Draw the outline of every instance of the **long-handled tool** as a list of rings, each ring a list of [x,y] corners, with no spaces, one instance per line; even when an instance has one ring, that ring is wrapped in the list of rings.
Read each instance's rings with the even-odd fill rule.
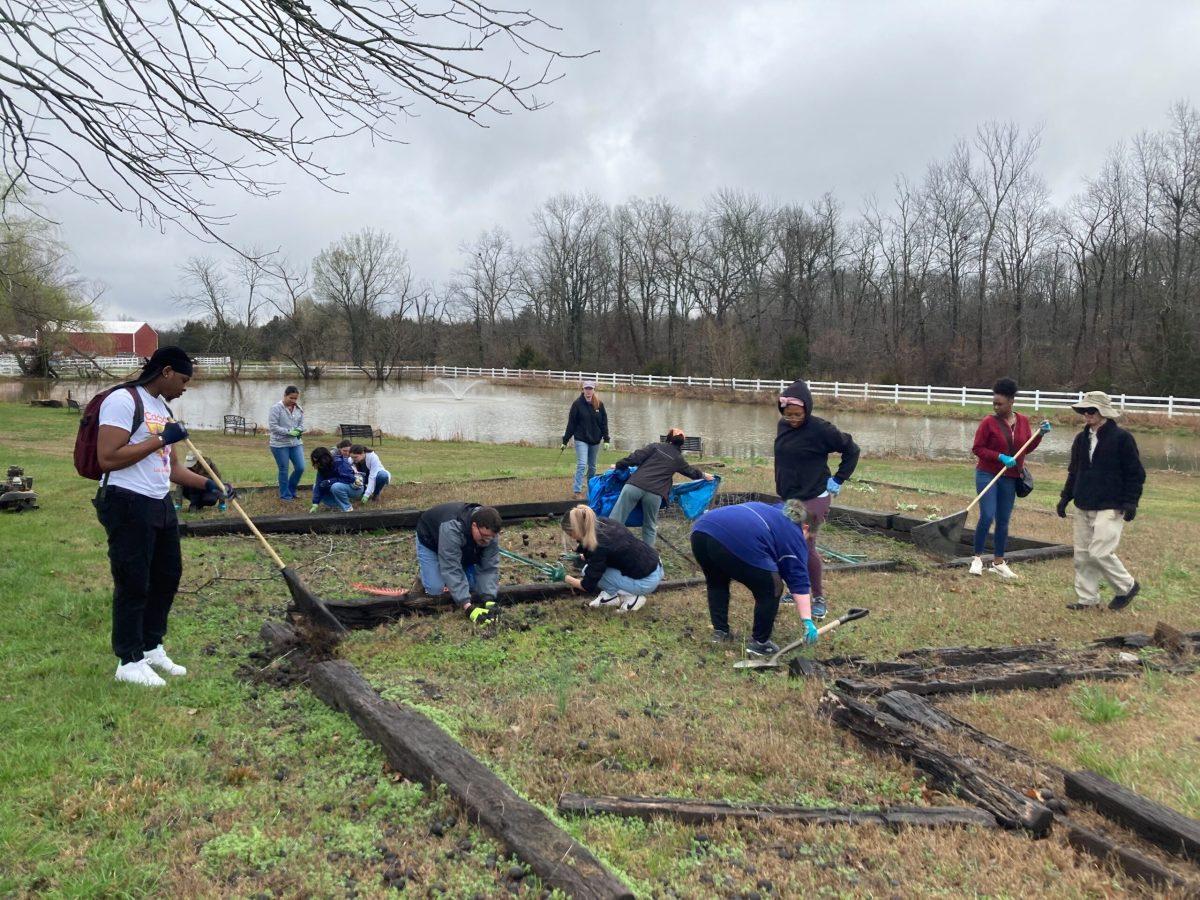
[[[343,634],[348,630],[328,609],[322,600],[309,590],[294,571],[284,563],[240,505],[236,499],[230,499],[230,503],[262,545],[273,561],[279,568],[297,607],[318,625],[336,634]],[[189,438],[184,438],[184,442],[210,478],[218,485],[224,484]]]
[[[803,637],[786,645],[771,657],[740,660],[734,664],[734,668],[745,669],[777,668],[783,665],[780,661],[784,655],[802,646],[806,642]],[[852,608],[843,615],[818,629],[818,634],[823,635],[848,622],[868,616],[871,610],[864,608]]]
[[[558,564],[553,565],[540,562],[502,548],[499,551],[502,556],[529,565],[544,575],[548,576],[551,580],[560,582],[565,580],[566,574],[565,566]]]
[[[963,511],[923,524],[912,529],[911,533],[914,544],[930,553],[950,559],[960,556],[960,542],[965,521],[970,512],[990,490],[1005,474],[1006,468],[1002,469]],[[1034,429],[1033,434],[1013,456],[1017,461],[1040,433],[1038,429]]]

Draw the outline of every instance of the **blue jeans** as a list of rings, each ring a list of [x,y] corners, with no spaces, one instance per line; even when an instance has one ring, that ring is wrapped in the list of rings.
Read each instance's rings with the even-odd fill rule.
[[[384,471],[379,471],[376,475],[374,490],[372,495],[372,499],[378,498],[383,490],[390,482],[390,476],[388,472]]]
[[[613,568],[607,568],[601,576],[598,583],[601,590],[611,593],[622,592],[633,595],[646,595],[655,592],[665,573],[661,564],[651,574],[639,579],[628,577],[618,570]],[[586,574],[586,565],[584,570]]]
[[[277,465],[279,493],[280,498],[286,500],[295,499],[297,487],[305,468],[304,450],[302,444],[291,447],[269,447]],[[290,462],[292,469],[290,478],[288,472]]]
[[[363,495],[363,489],[354,487],[353,485],[341,482],[330,485],[330,492],[325,494],[321,498],[321,503],[348,512],[352,511],[351,501],[359,501]]]
[[[998,482],[979,502],[979,520],[975,530],[974,543],[975,555],[979,556],[984,553],[988,531],[995,522],[993,556],[999,558],[1003,558],[1007,542],[1009,522],[1015,504],[1016,494],[1016,479],[1005,476],[1000,478]],[[976,470],[975,474],[976,492],[982,491],[995,475]]]
[[[663,499],[658,495],[627,483],[622,489],[610,517],[623,524],[636,505],[641,505],[643,513],[642,533],[644,542],[651,547],[655,546],[657,531],[657,518]]]
[[[598,455],[601,444],[588,444],[575,439],[574,446],[577,463],[573,484],[573,492],[578,493],[582,491],[584,486],[584,474],[586,469],[586,477],[590,480],[595,474]]]
[[[428,548],[417,539],[416,544],[420,579],[426,593],[435,596],[441,594],[446,586],[440,570],[437,552]],[[476,583],[474,566],[467,566],[465,572],[471,591],[475,590]]]

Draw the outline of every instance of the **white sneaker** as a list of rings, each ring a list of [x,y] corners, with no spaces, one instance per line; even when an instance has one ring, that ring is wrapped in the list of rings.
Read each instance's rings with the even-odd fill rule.
[[[618,595],[620,602],[618,609],[618,613],[626,613],[635,612],[641,609],[646,603],[646,598],[643,594],[635,596],[621,591]]]
[[[1017,574],[1010,569],[1006,562],[1000,562],[999,564],[993,563],[989,570],[1004,579],[1014,579],[1018,578]]]
[[[983,573],[983,565],[981,557],[975,556],[970,565],[969,574],[975,576],[981,576]]]
[[[594,609],[604,607],[614,607],[619,605],[621,601],[619,594],[611,594],[606,591],[601,591],[600,594],[589,603],[589,607]]]
[[[175,676],[183,676],[187,674],[186,668],[173,662],[167,655],[161,644],[152,650],[144,653],[143,660],[151,667],[164,674]]]
[[[115,675],[115,680],[149,687],[158,687],[165,686],[166,682],[154,672],[144,658],[138,661],[118,665]]]

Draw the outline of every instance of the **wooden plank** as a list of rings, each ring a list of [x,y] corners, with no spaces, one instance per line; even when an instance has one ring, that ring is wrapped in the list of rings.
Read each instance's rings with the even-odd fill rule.
[[[875,825],[895,828],[900,826],[949,827],[977,826],[987,828],[996,828],[996,819],[984,810],[968,807],[924,807],[906,806],[888,807],[872,810],[855,810],[840,808],[815,808],[770,804],[747,804],[662,797],[618,796],[589,796],[566,792],[559,798],[558,807],[559,812],[577,814],[608,814],[648,819],[664,817],[691,824],[700,824],[729,819],[788,821],[816,825]]]
[[[1144,797],[1119,784],[1091,771],[1082,770],[1068,773],[1065,777],[1065,789],[1069,798],[1088,803],[1105,816],[1135,831],[1138,835],[1172,853],[1200,863],[1200,821],[1186,816],[1171,808]]]
[[[1120,680],[1134,676],[1134,672],[1103,668],[1072,668],[1060,666],[1050,668],[1019,671],[1008,674],[951,681],[933,678],[929,680],[900,679],[887,683],[867,681],[851,678],[840,678],[835,681],[835,686],[859,696],[873,696],[892,691],[907,691],[921,696],[1056,688],[1078,680]]]
[[[957,647],[919,648],[898,653],[899,659],[930,658],[942,666],[968,666],[1016,661],[1036,661],[1062,649],[1054,640],[1025,645],[994,647]]]
[[[1052,544],[1048,542],[1039,542],[1039,546],[1028,549],[1006,552],[1005,557],[1006,561],[1025,562],[1032,562],[1069,556],[1073,555],[1073,546],[1064,544]],[[938,564],[938,568],[956,568],[969,566],[973,558],[969,551],[964,555]]]
[[[465,808],[469,818],[490,832],[529,866],[548,887],[562,890],[571,897],[600,900],[632,898],[634,894],[602,865],[598,859],[558,826],[546,814],[519,795],[430,719],[409,707],[384,700],[344,659],[317,663],[311,669],[309,687],[328,705],[350,716],[366,736],[382,747],[392,768],[410,779],[431,786],[443,783],[452,797]]]
[[[1180,890],[1194,896],[1197,888],[1175,872],[1133,849],[1117,844],[1113,841],[1070,820],[1062,820],[1067,828],[1067,841],[1076,850],[1086,853],[1114,866],[1128,876],[1144,881],[1154,888]]]
[[[981,769],[971,761],[956,755],[889,714],[838,691],[830,690],[822,697],[821,706],[834,722],[850,731],[866,743],[886,752],[891,752],[911,762],[927,774],[938,787],[987,811],[1005,828],[1026,830],[1037,836],[1044,836],[1051,828],[1053,813],[1043,805],[1025,796]]]
[[[826,519],[834,523],[845,522],[875,529],[891,529],[895,513],[858,508],[834,504],[830,509]]]

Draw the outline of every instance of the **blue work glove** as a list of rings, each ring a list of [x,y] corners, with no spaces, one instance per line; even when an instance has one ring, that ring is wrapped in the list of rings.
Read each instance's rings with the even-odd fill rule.
[[[173,444],[188,438],[188,431],[180,424],[176,422],[169,422],[160,434],[164,446]]]
[[[1016,459],[1012,456],[1005,454],[999,454],[999,461],[1005,466],[1009,468],[1015,468],[1017,464]]]
[[[1039,426],[1039,430],[1043,435],[1048,434],[1051,430],[1051,423],[1047,420],[1043,420]]]
[[[841,483],[837,481],[835,477],[830,477],[827,481],[826,489],[830,495],[837,496],[841,489]]]
[[[805,632],[804,639],[807,644],[815,644],[819,638],[819,633],[812,619],[802,619]]]
[[[237,494],[236,489],[229,483],[219,484],[212,479],[207,479],[205,485],[205,491],[209,493],[215,493],[223,499],[228,500],[236,499]]]

